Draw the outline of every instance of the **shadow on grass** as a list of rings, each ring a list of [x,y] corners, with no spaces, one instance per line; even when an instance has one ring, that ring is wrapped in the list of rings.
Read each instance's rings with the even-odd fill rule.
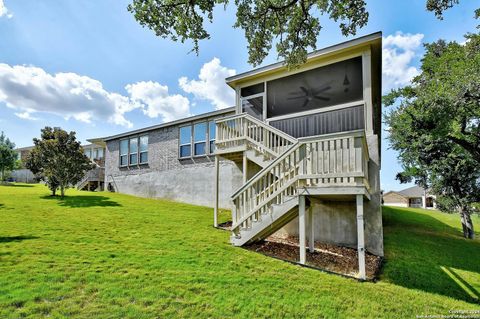
[[[98,207],[119,207],[123,205],[111,200],[107,197],[98,195],[99,196],[65,196],[62,200],[60,196],[44,196],[40,198],[47,200],[56,201],[60,207],[61,206],[73,208]]]
[[[475,286],[480,285],[480,241],[463,239],[461,230],[452,227],[429,215],[408,210],[389,207],[383,207],[386,261],[382,276],[382,278],[397,285],[412,289],[422,290],[427,292],[444,295],[469,302],[480,303],[480,294]]]
[[[19,241],[21,241],[40,238],[39,237],[33,236],[26,236],[20,235],[22,236],[14,236],[4,237],[0,237],[0,243],[21,242]]]
[[[3,183],[1,184],[0,185],[0,186],[15,187],[34,187],[34,185],[28,184],[23,184],[7,183]]]

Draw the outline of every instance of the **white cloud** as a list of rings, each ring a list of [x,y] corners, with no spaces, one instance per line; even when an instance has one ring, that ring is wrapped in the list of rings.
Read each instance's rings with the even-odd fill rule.
[[[225,84],[225,78],[231,76],[235,75],[236,71],[233,69],[229,69],[221,65],[221,60],[215,57],[209,62],[205,63],[202,67],[198,76],[198,80],[194,79],[190,80],[186,77],[181,77],[179,80],[179,85],[185,92],[193,94],[198,99],[210,101],[214,105],[216,109],[222,109],[234,105],[234,100],[235,94],[233,90]]]
[[[5,5],[4,2],[4,0],[0,0],[0,19],[1,17],[12,18],[13,16],[13,14],[9,12],[9,11]]]
[[[415,76],[419,74],[419,71],[412,63],[419,53],[424,35],[422,34],[403,34],[402,32],[398,32],[394,35],[389,35],[383,38],[383,48],[382,52],[383,60],[383,88],[384,92],[388,92],[391,89],[400,87],[408,84]]]
[[[134,84],[128,84],[125,88],[130,95],[132,100],[136,103],[142,106],[144,114],[152,118],[155,118],[161,116],[164,121],[170,121],[190,115],[190,104],[187,98],[179,94],[169,95],[168,91],[168,87],[155,82],[150,81],[146,82],[142,81]]]
[[[18,111],[17,116],[26,119],[32,119],[31,113],[44,112],[58,115],[68,119],[73,118],[79,121],[89,123],[95,119],[129,127],[133,125],[124,117],[125,113],[131,111],[137,107],[128,97],[106,91],[103,87],[102,83],[91,78],[73,73],[59,73],[52,75],[39,68],[32,66],[11,66],[0,63],[0,102],[4,102],[9,107]]]
[[[31,116],[31,112],[30,114],[27,110],[27,112],[17,113],[13,113],[18,117],[23,119],[32,120],[37,120],[37,118]]]
[[[132,123],[125,117],[126,113],[130,112],[136,109],[142,109],[147,116],[155,118],[160,116],[164,122],[190,115],[189,99],[181,95],[169,95],[168,87],[155,82],[141,82],[126,85],[125,88],[129,95],[106,91],[101,82],[86,76],[82,76],[74,73],[65,73],[49,74],[40,68],[32,66],[12,66],[0,63],[0,103],[4,102],[7,107],[14,109],[17,117],[28,120],[35,120],[34,113],[48,113],[57,115],[67,119],[72,119],[89,124],[94,121],[107,122],[132,128]]]

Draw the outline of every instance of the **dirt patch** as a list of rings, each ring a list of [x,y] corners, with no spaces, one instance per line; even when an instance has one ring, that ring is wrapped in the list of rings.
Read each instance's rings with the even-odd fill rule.
[[[358,257],[356,249],[315,242],[315,251],[310,253],[307,247],[306,261],[306,265],[316,268],[348,276],[356,277],[358,273]],[[299,251],[298,238],[293,237],[283,238],[271,237],[264,241],[247,246],[244,248],[261,253],[265,255],[293,262],[299,262]],[[376,279],[382,264],[382,258],[368,253],[366,253],[366,265],[367,279],[372,280]]]
[[[224,230],[231,231],[232,223],[232,221],[228,221],[223,223],[218,224],[217,228],[223,229]]]

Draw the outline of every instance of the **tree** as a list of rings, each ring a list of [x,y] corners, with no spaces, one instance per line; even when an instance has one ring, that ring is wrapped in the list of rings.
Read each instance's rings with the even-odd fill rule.
[[[279,57],[283,58],[291,68],[305,62],[308,48],[315,49],[318,36],[321,30],[320,17],[326,16],[338,23],[343,35],[355,35],[357,30],[367,24],[369,15],[366,9],[366,0],[235,0],[234,4],[237,9],[234,27],[243,29],[248,43],[249,63],[255,66],[260,64],[268,54],[274,43]],[[213,23],[213,11],[216,5],[225,7],[229,4],[229,0],[134,0],[127,8],[142,26],[150,28],[157,36],[183,42],[189,40],[193,41],[193,49],[198,55],[199,47],[199,41],[210,38],[210,34],[205,30],[204,18]],[[444,11],[458,3],[458,0],[427,0],[426,9],[434,12],[437,17],[441,19]]]
[[[41,138],[33,140],[35,146],[28,156],[26,162],[26,167],[30,169],[34,174],[42,176],[46,182],[53,195],[55,195],[57,189],[60,189],[62,199],[66,190],[72,185],[74,185],[80,181],[88,170],[93,169],[95,166],[83,152],[81,145],[76,139],[74,131],[69,133],[59,128],[44,127],[41,131]]]
[[[386,106],[399,105],[386,115],[386,122],[389,127],[389,139],[392,148],[398,151],[403,171],[396,176],[402,182],[414,180],[423,186],[430,185],[433,192],[439,196],[441,209],[459,211],[465,238],[474,238],[473,225],[471,221],[472,203],[480,200],[480,34],[466,34],[466,42],[463,46],[455,42],[446,42],[442,40],[425,45],[426,52],[422,60],[421,73],[413,79],[411,85],[393,91],[383,98]]]
[[[0,174],[1,172],[0,178],[1,182],[5,180],[5,175],[6,171],[14,169],[15,163],[17,159],[17,154],[15,150],[15,144],[13,143],[6,137],[2,131],[0,135]]]

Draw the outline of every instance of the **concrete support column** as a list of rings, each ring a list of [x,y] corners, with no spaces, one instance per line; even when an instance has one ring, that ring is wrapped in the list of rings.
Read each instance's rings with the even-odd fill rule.
[[[305,196],[303,195],[299,195],[299,235],[300,257],[300,261],[298,261],[302,264],[306,264],[306,223],[305,200]]]
[[[356,199],[357,221],[357,237],[358,245],[357,243],[358,253],[359,273],[358,277],[363,280],[366,279],[365,253],[365,246],[364,223],[364,217],[363,212],[364,210],[363,195],[356,195]]]
[[[311,206],[308,211],[309,217],[309,250],[312,254],[313,253],[315,248],[314,247],[315,236],[314,225],[314,219],[313,210]]]
[[[247,172],[248,168],[247,167],[248,163],[246,153],[246,151],[244,151],[243,154],[243,166],[242,170],[243,176],[243,181],[244,185],[246,183],[248,179],[247,176]]]
[[[214,227],[218,227],[218,222],[219,202],[219,157],[215,155],[215,167],[214,196]]]

